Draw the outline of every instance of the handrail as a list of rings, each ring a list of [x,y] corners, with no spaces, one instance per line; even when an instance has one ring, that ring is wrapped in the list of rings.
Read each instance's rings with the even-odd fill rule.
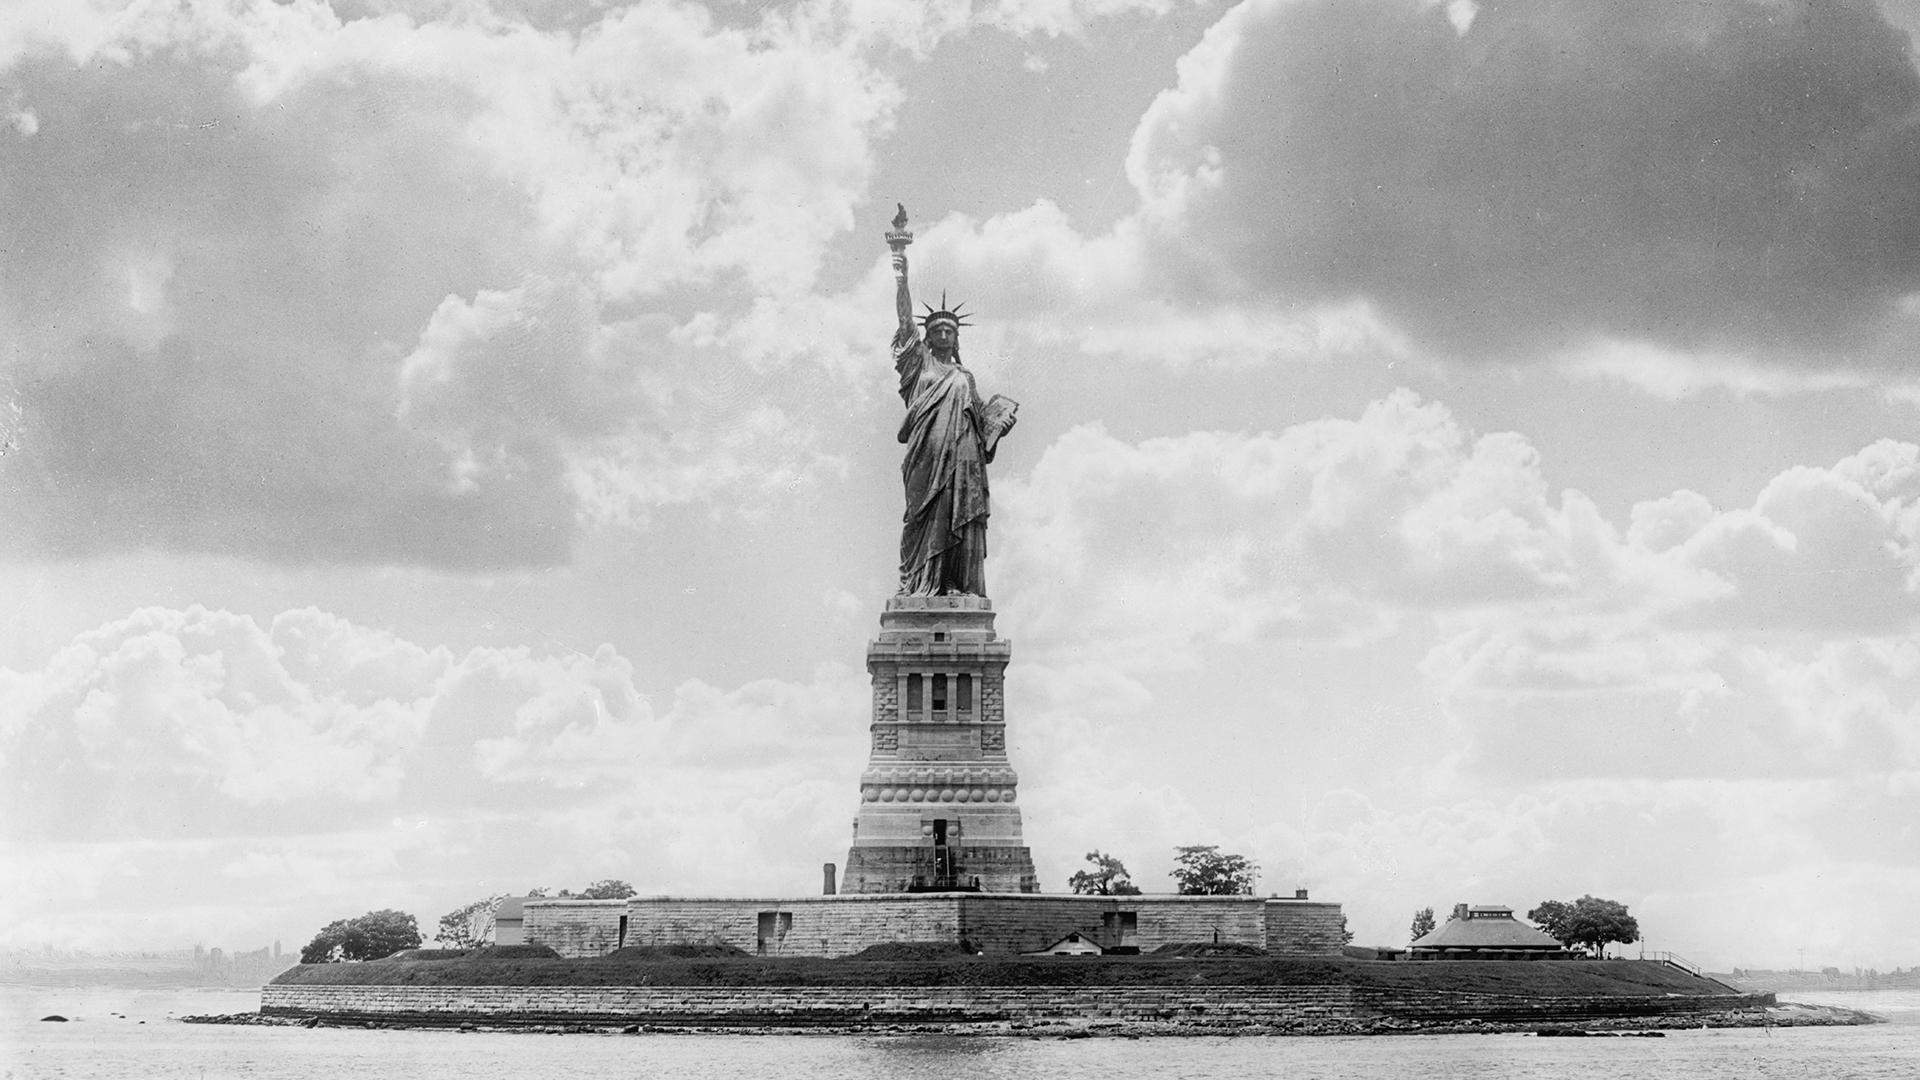
[[[1656,951],[1650,952],[1642,950],[1641,959],[1663,963],[1676,968],[1696,977],[1703,977],[1703,971],[1697,966],[1677,954],[1670,951]]]

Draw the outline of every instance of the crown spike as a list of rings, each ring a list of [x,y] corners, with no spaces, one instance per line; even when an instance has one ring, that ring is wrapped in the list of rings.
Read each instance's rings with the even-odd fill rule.
[[[961,302],[948,307],[949,299],[948,294],[943,289],[941,307],[936,309],[924,302],[922,306],[928,310],[921,318],[923,325],[930,325],[935,321],[948,321],[957,326],[968,326],[973,325],[969,320],[973,313],[964,311],[965,303]]]

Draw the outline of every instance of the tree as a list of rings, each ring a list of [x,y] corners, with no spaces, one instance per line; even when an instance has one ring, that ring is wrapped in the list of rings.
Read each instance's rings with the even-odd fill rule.
[[[1095,850],[1086,854],[1086,859],[1093,868],[1072,874],[1068,883],[1072,893],[1088,895],[1138,895],[1142,891],[1131,882],[1129,872],[1118,858]]]
[[[499,894],[476,900],[441,917],[434,940],[452,948],[472,948],[490,944],[494,939],[496,913],[506,894]]]
[[[627,882],[617,879],[602,879],[591,884],[579,893],[568,889],[563,889],[557,894],[556,899],[624,899],[636,895],[636,890]],[[546,890],[542,889],[531,895],[544,896]]]
[[[1176,880],[1178,893],[1189,895],[1229,895],[1252,894],[1257,880],[1258,866],[1243,856],[1221,852],[1217,845],[1193,845],[1177,847],[1176,868],[1169,874]]]
[[[1605,946],[1611,942],[1629,943],[1639,940],[1640,935],[1636,920],[1630,915],[1626,906],[1618,902],[1586,895],[1573,902],[1544,901],[1529,912],[1527,918],[1567,947],[1585,949],[1596,957],[1604,957]]]
[[[1568,940],[1560,935],[1572,924],[1573,905],[1565,902],[1550,900],[1545,900],[1527,913],[1528,919],[1545,932],[1566,944]]]
[[[357,918],[338,920],[322,929],[302,951],[301,962],[310,964],[379,959],[402,950],[419,947],[422,943],[415,916],[397,910],[385,909],[368,913]]]
[[[1411,925],[1411,940],[1416,941],[1436,928],[1436,916],[1433,908],[1427,907],[1416,912]]]

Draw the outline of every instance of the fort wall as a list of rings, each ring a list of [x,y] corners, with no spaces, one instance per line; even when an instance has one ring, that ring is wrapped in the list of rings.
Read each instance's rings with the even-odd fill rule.
[[[1345,943],[1346,921],[1339,903],[1309,901],[1305,899],[1273,899],[1266,902],[1264,913],[1264,946],[1269,954],[1277,956],[1339,956]]]
[[[522,906],[521,934],[524,943],[548,945],[565,958],[603,955],[620,947],[622,924],[628,913],[628,902],[620,900],[594,900],[557,899],[528,901]]]
[[[960,941],[960,898],[956,895],[896,896],[854,895],[780,899],[694,898],[652,897],[629,900],[629,945],[726,944],[759,955],[831,957],[849,955],[875,944],[900,941]]]
[[[850,955],[874,945],[895,942],[939,942],[965,946],[995,956],[1040,951],[1074,931],[1106,948],[1148,952],[1167,945],[1228,944],[1261,948],[1276,956],[1340,956],[1344,921],[1339,904],[1246,896],[1106,896],[963,893],[837,895],[793,898],[644,897],[621,901],[528,900],[523,908],[525,941],[548,945],[567,958],[602,955],[626,944],[647,946],[725,944],[755,955],[833,957]]]

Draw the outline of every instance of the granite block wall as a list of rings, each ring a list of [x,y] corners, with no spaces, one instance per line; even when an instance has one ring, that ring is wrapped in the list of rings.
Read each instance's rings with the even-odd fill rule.
[[[561,956],[570,958],[603,955],[621,946],[621,925],[627,914],[627,902],[623,900],[569,900],[529,900],[523,905],[522,934],[524,942],[552,946]]]
[[[1302,900],[1274,899],[1265,902],[1264,946],[1271,955],[1302,956],[1339,956],[1344,944],[1345,919],[1340,904]]]
[[[1103,919],[1107,913],[1132,912],[1138,925],[1132,944],[1147,953],[1164,945],[1217,942],[1262,945],[1266,936],[1262,900],[1254,897],[1098,896],[1008,896],[984,895],[969,897],[962,910],[961,935],[990,954],[1033,952],[1046,947],[1075,930],[1105,945],[1122,944],[1108,939]]]
[[[269,986],[263,989],[262,1012],[271,1015],[324,1015],[342,1018],[452,1024],[471,1019],[529,1023],[576,1022],[781,1026],[1037,1021],[1053,1019],[1180,1020],[1234,1025],[1342,1017],[1353,1014],[1353,992],[1347,987],[1246,987],[1195,989],[1176,987],[540,987],[434,987],[396,986]]]
[[[754,954],[800,956],[844,956],[878,943],[908,941],[959,941],[959,897],[954,895],[904,896],[867,896],[841,895],[830,897],[770,899],[694,898],[636,898],[628,902],[629,918],[628,944],[649,945],[724,943]],[[760,915],[773,913],[772,932],[762,945]]]
[[[1535,998],[1511,995],[1390,988],[1354,988],[1352,1000],[1355,1007],[1368,1014],[1429,1022],[1473,1019],[1514,1022],[1552,1022],[1589,1020],[1614,1017],[1641,1017],[1690,1015],[1734,1009],[1770,1006],[1777,1002],[1773,993],[1696,996],[1576,996]]]
[[[979,1023],[1060,1020],[1167,1021],[1225,1027],[1388,1017],[1432,1023],[1472,1019],[1559,1022],[1621,1017],[1690,1015],[1773,1004],[1773,994],[1694,997],[1519,998],[1496,995],[1334,986],[1240,987],[578,987],[268,986],[262,989],[264,1014],[417,1023],[639,1023],[664,1026],[850,1026],[901,1023]]]
[[[636,898],[626,903],[626,945],[724,943],[757,955],[846,956],[878,943],[907,941],[966,942],[989,954],[1008,955],[1040,950],[1076,930],[1106,945],[1131,944],[1146,953],[1165,945],[1215,942],[1254,945],[1282,955],[1340,955],[1342,920],[1339,904],[1269,900],[1253,897],[1136,896],[1132,897],[952,893],[948,894],[850,894],[802,898]],[[594,955],[614,948],[617,921],[604,906],[565,908],[562,901],[528,905],[527,940],[552,945],[565,956]],[[1105,915],[1132,912],[1135,929],[1130,941],[1119,941]],[[764,929],[760,916],[766,912],[775,916]],[[588,925],[572,926],[573,912]]]

